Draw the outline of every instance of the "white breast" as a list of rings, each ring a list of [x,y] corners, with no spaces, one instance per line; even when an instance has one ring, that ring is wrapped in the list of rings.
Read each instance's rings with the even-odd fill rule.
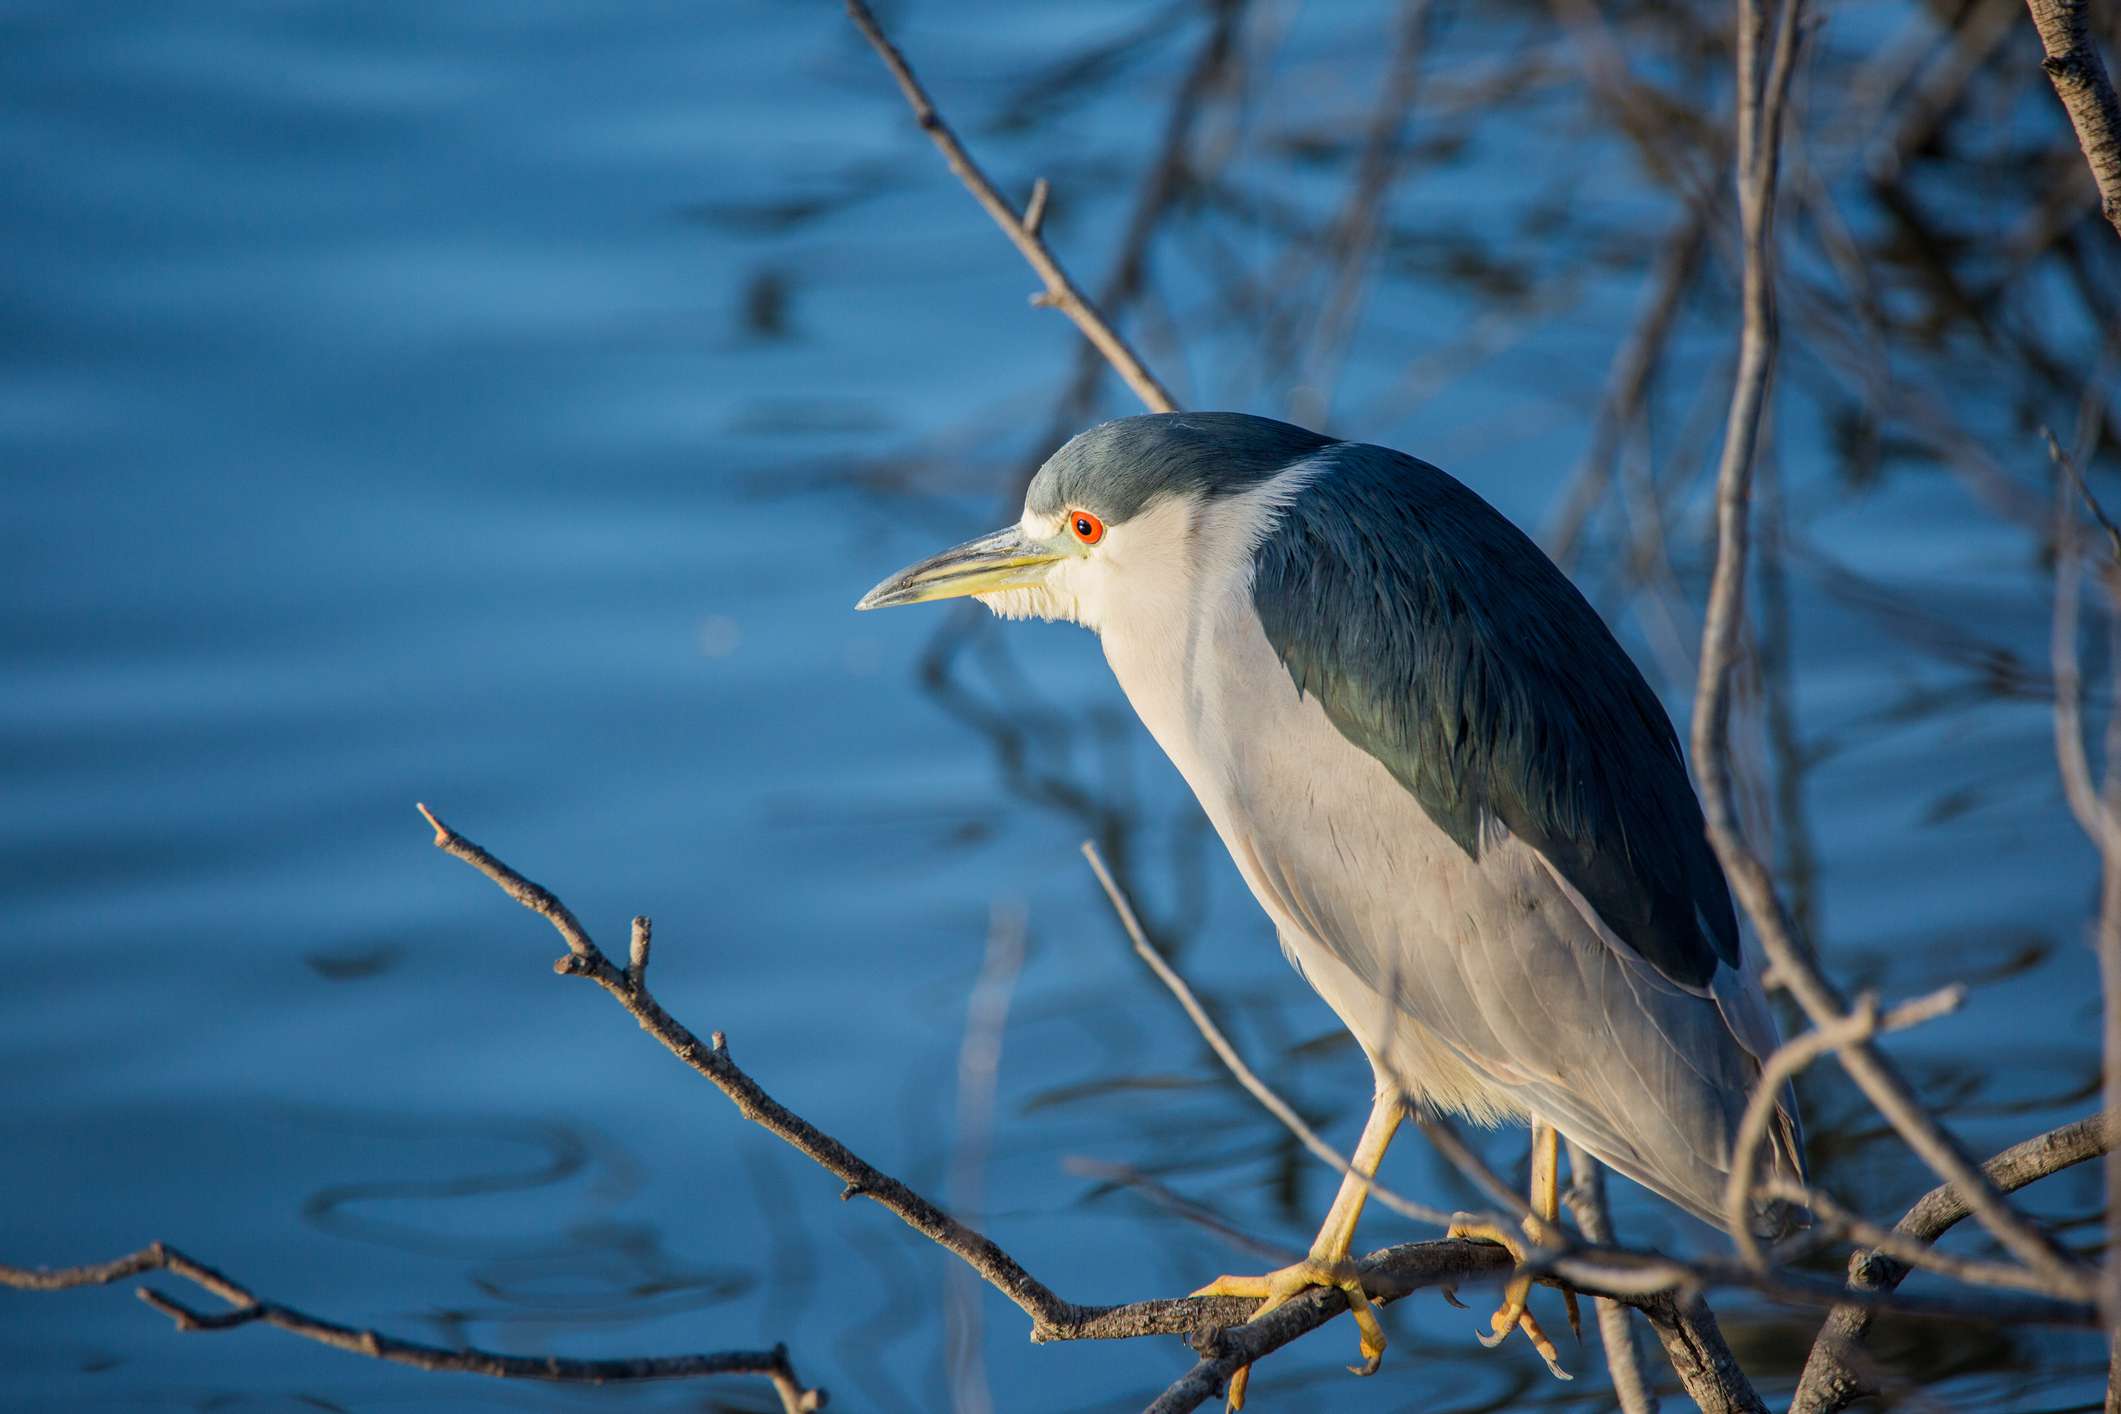
[[[1109,663],[1140,718],[1192,788],[1255,897],[1276,927],[1285,954],[1364,1046],[1381,1080],[1488,1122],[1522,1110],[1522,1106],[1416,1019],[1421,979],[1357,975],[1325,939],[1382,960],[1408,957],[1404,929],[1452,930],[1454,902],[1472,886],[1467,858],[1385,767],[1339,734],[1315,698],[1302,697],[1264,635],[1251,595],[1251,553],[1285,488],[1265,490],[1203,506],[1171,502],[1148,513],[1192,517],[1190,525],[1162,527],[1163,544],[1185,541],[1208,551],[1216,573],[1154,576],[1135,564],[1100,612],[1100,632]]]

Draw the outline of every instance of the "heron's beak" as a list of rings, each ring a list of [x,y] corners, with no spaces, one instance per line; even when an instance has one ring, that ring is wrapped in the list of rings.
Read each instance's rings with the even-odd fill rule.
[[[1027,537],[1019,527],[1012,526],[960,545],[904,569],[873,588],[855,605],[859,611],[993,592],[1039,584],[1055,563],[1068,556],[1069,550]]]

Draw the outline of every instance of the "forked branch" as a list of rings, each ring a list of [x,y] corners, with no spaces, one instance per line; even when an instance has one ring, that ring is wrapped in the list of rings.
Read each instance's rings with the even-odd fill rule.
[[[1043,178],[1036,183],[1026,209],[1020,214],[992,183],[939,112],[900,50],[887,36],[864,0],[846,0],[847,13],[891,72],[915,117],[954,173],[1041,278],[1044,287],[1034,298],[1034,303],[1059,310],[1071,320],[1152,412],[1174,412],[1178,407],[1166,389],[1066,271],[1046,241],[1042,227],[1049,191]]]
[[[1859,1357],[1877,1308],[1858,1299],[1833,1308],[1812,1347],[1790,1408],[1790,1414],[1835,1414],[1854,1400],[1876,1392]],[[2033,1182],[2108,1152],[2109,1138],[2101,1115],[2094,1114],[2020,1143],[1996,1155],[1983,1166],[1986,1177],[2000,1192],[2013,1192]],[[1935,1241],[1972,1212],[1963,1192],[1944,1184],[1919,1199],[1896,1224],[1893,1232],[1906,1239],[1927,1244]],[[1874,1248],[1856,1252],[1849,1260],[1848,1290],[1854,1298],[1872,1298],[1893,1291],[1914,1268]]]
[[[612,963],[563,901],[472,841],[453,831],[422,805],[438,848],[470,865],[556,929],[569,950],[553,964],[555,973],[594,980],[663,1046],[723,1092],[746,1116],[843,1181],[842,1198],[866,1197],[959,1258],[1030,1317],[1034,1342],[1174,1335],[1202,1336],[1243,1323],[1258,1302],[1243,1298],[1208,1297],[1161,1298],[1108,1306],[1079,1305],[1062,1299],[989,1238],[957,1220],[912,1188],[868,1163],[836,1139],[784,1107],[734,1062],[721,1032],[705,1043],[661,1007],[646,984],[646,948],[636,948],[637,969],[623,971]],[[1410,1244],[1373,1255],[1386,1279],[1414,1287],[1434,1281],[1476,1281],[1509,1265],[1500,1250],[1471,1241]],[[635,921],[635,940],[648,937],[646,919]],[[1337,1307],[1314,1312],[1321,1325]]]
[[[28,1291],[51,1292],[113,1283],[158,1270],[183,1279],[219,1298],[229,1308],[215,1313],[197,1310],[149,1286],[136,1288],[138,1299],[171,1319],[180,1332],[222,1331],[261,1323],[343,1351],[427,1371],[477,1374],[499,1378],[593,1385],[734,1375],[756,1375],[772,1381],[786,1414],[808,1414],[825,1406],[825,1392],[801,1384],[782,1345],[767,1351],[733,1351],[710,1354],[610,1359],[582,1359],[504,1354],[468,1348],[450,1349],[350,1326],[260,1297],[222,1272],[159,1242],[110,1262],[59,1269],[0,1266],[0,1285]]]

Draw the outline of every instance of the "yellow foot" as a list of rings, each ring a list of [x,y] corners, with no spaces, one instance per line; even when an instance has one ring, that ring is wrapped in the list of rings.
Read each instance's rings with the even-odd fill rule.
[[[1198,1296],[1230,1296],[1262,1299],[1250,1318],[1255,1320],[1315,1286],[1342,1290],[1358,1327],[1363,1365],[1348,1367],[1352,1374],[1367,1376],[1378,1370],[1386,1344],[1385,1334],[1353,1263],[1345,1258],[1330,1261],[1316,1256],[1261,1276],[1222,1276],[1191,1294]],[[1227,1408],[1232,1412],[1243,1408],[1250,1370],[1250,1365],[1240,1367],[1231,1378],[1227,1393]]]
[[[1522,1329],[1555,1378],[1568,1381],[1574,1378],[1560,1364],[1556,1347],[1529,1311],[1527,1304],[1532,1279],[1527,1274],[1513,1277],[1505,1287],[1503,1304],[1491,1315],[1489,1332],[1478,1333],[1483,1344],[1491,1348],[1501,1343],[1513,1330]],[[1490,1241],[1505,1248],[1521,1266],[1526,1259],[1526,1247],[1514,1235],[1462,1213],[1455,1217],[1446,1235],[1451,1238]],[[1564,1291],[1569,1323],[1580,1339],[1580,1317],[1574,1292]],[[1535,1219],[1526,1219],[1526,1232],[1537,1240],[1541,1237]]]

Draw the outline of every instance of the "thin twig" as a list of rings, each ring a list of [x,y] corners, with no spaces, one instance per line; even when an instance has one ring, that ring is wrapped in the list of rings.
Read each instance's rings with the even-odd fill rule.
[[[147,1286],[136,1289],[139,1299],[172,1320],[180,1332],[211,1332],[262,1323],[343,1351],[427,1371],[477,1374],[497,1378],[595,1385],[731,1375],[762,1375],[773,1382],[786,1414],[802,1414],[822,1408],[827,1400],[823,1390],[805,1387],[796,1376],[784,1345],[768,1351],[736,1351],[698,1355],[605,1359],[510,1355],[474,1349],[448,1349],[338,1323],[256,1295],[230,1277],[166,1244],[158,1243],[109,1262],[59,1269],[0,1266],[0,1285],[31,1291],[49,1292],[121,1281],[146,1272],[162,1271],[190,1282],[227,1303],[229,1311],[213,1313],[199,1311]]]
[[[2109,824],[2093,778],[2083,734],[2081,675],[2078,650],[2081,560],[2078,523],[2071,502],[2072,463],[2050,432],[2046,441],[2056,468],[2053,569],[2055,583],[2051,623],[2050,654],[2055,701],[2052,717],[2058,768],[2068,805],[2083,831],[2102,849]]]
[[[1332,224],[1328,240],[1336,255],[1336,270],[1313,324],[1309,354],[1298,383],[1309,394],[1310,407],[1293,406],[1294,420],[1313,425],[1325,424],[1340,366],[1358,319],[1359,298],[1367,279],[1386,202],[1406,157],[1405,126],[1415,103],[1424,42],[1429,25],[1429,0],[1403,0],[1384,83],[1366,133],[1346,200]]]
[[[1763,1195],[1807,1208],[1819,1222],[1828,1226],[1838,1235],[1913,1268],[1927,1270],[1969,1284],[2024,1291],[2047,1296],[2057,1295],[2053,1284],[2039,1274],[2016,1264],[1960,1257],[1864,1219],[1823,1189],[1778,1178],[1761,1185]]]
[[[632,922],[629,951],[629,962],[626,975],[630,987],[637,991],[644,987],[646,974],[650,961],[652,942],[652,922],[647,916],[636,916]]]
[[[1575,561],[1591,517],[1613,480],[1613,468],[1622,443],[1643,405],[1707,246],[1708,208],[1692,202],[1660,246],[1649,274],[1648,293],[1642,312],[1612,364],[1605,392],[1593,421],[1590,448],[1557,498],[1559,506],[1542,538],[1555,562],[1566,569]]]
[[[1042,232],[1044,201],[1020,215],[993,185],[940,114],[900,50],[889,39],[864,0],[845,0],[848,14],[893,75],[917,121],[958,178],[1037,273],[1045,285],[1033,302],[1060,310],[1083,332],[1152,412],[1176,411],[1175,400],[1075,283],[1049,247]]]
[[[1780,1045],[1764,1063],[1734,1140],[1732,1165],[1725,1192],[1725,1222],[1743,1258],[1756,1267],[1765,1268],[1765,1257],[1752,1231],[1751,1214],[1754,1194],[1760,1183],[1758,1153],[1765,1140],[1785,1085],[1823,1054],[1890,1031],[1906,1028],[1955,1011],[1964,1000],[1965,987],[1954,984],[1880,1013],[1874,994],[1860,994],[1849,1015],[1827,1025],[1814,1028]]]
[[[1434,1147],[1479,1190],[1504,1211],[1521,1220],[1534,1215],[1526,1197],[1510,1187],[1463,1139],[1449,1122],[1426,1108],[1408,1102],[1408,1114]],[[1393,1080],[1405,1090],[1405,1082],[1396,1075]]]

